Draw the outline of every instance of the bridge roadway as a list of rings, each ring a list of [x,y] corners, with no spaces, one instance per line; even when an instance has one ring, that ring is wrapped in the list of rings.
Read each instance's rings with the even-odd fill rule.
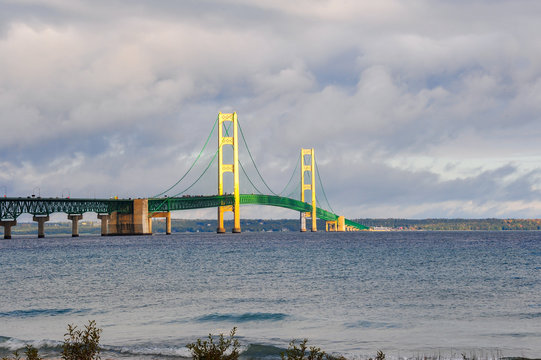
[[[42,198],[38,197],[20,198],[5,197],[0,199],[0,226],[4,226],[4,234],[11,233],[11,226],[16,226],[16,220],[21,214],[25,213],[34,215],[34,221],[38,221],[39,228],[38,236],[43,237],[43,223],[49,220],[49,215],[53,213],[67,213],[69,219],[73,221],[74,236],[76,236],[77,221],[82,219],[82,214],[89,212],[97,213],[100,218],[108,219],[107,216],[113,214],[132,214],[134,210],[134,199],[88,199],[66,198]],[[148,214],[167,213],[173,211],[216,207],[234,204],[234,195],[212,195],[208,196],[192,196],[161,198],[148,198]],[[310,204],[293,199],[279,196],[250,194],[240,194],[240,203],[246,205],[251,204],[281,207],[301,212],[311,212],[312,208]],[[317,217],[326,221],[337,221],[338,215],[320,208],[316,208]],[[369,228],[345,218],[345,225],[360,230],[368,230]],[[102,221],[102,233],[106,232],[103,227],[106,222]]]
[[[213,196],[192,196],[169,198],[149,199],[148,207],[150,212],[154,212],[208,208],[234,204],[234,195],[215,195]],[[312,208],[311,204],[290,198],[270,195],[248,194],[240,194],[240,204],[247,205],[263,205],[280,207],[302,212],[311,212]],[[339,216],[335,214],[320,208],[316,208],[317,217],[326,221],[336,221]],[[363,225],[347,219],[345,221],[347,226],[351,226],[360,230],[366,230],[370,228]]]

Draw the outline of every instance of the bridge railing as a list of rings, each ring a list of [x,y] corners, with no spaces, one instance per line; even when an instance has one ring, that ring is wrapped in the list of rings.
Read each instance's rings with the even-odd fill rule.
[[[179,197],[157,198],[150,198],[148,201],[148,212],[158,212],[180,210],[185,210],[203,208],[209,208],[234,204],[234,195],[213,195],[211,196],[187,196]]]

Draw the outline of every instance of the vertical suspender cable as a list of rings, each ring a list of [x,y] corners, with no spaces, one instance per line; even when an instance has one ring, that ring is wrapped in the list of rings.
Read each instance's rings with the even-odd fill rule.
[[[242,127],[239,120],[238,124],[242,138],[247,150],[249,155],[256,170],[259,176],[266,187],[272,194],[278,196],[268,185],[264,179],[259,171],[257,166],[253,158],[249,148],[248,146],[242,130]]]

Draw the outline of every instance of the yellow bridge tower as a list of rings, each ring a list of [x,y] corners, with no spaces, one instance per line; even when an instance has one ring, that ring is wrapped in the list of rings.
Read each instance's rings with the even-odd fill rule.
[[[223,173],[232,172],[234,179],[234,205],[226,205],[218,207],[218,222],[217,233],[225,233],[224,222],[224,212],[231,211],[234,213],[234,227],[232,230],[233,233],[241,233],[240,220],[240,203],[238,153],[238,130],[237,113],[222,113],[220,112],[218,116],[218,195],[224,195]],[[223,164],[223,145],[233,145],[233,164]],[[233,136],[223,136],[223,122],[232,122],[233,130]]]
[[[311,193],[311,198],[312,212],[300,212],[300,232],[306,232],[306,217],[311,217],[312,221],[312,232],[317,232],[316,201],[315,181],[314,156],[314,148],[307,149],[301,148],[301,201],[305,203],[305,191],[310,189]],[[305,172],[311,172],[311,184],[305,184]],[[306,164],[305,160],[305,156],[310,156],[310,163]]]

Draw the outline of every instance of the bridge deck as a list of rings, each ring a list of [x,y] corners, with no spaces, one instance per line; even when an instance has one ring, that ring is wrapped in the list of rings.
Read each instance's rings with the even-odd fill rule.
[[[215,195],[213,196],[188,196],[176,198],[169,198],[149,199],[149,212],[184,210],[200,208],[209,208],[234,204],[234,195]],[[312,207],[310,204],[293,199],[279,196],[251,194],[240,194],[240,203],[244,205],[252,204],[281,207],[301,212],[312,212]],[[318,218],[328,221],[337,221],[338,215],[320,208],[316,208],[316,214]],[[354,227],[361,230],[366,230],[370,228],[350,220],[346,219],[346,225]]]
[[[88,212],[92,212],[100,214],[111,214],[112,212],[127,213],[133,213],[133,199],[97,199],[53,198],[36,198],[0,198],[0,220],[10,219],[14,220],[23,213],[35,215],[48,215],[53,213],[82,214]],[[209,196],[192,196],[148,199],[148,209],[150,213],[157,212],[209,208],[234,204],[234,195],[211,195]],[[240,203],[245,205],[249,204],[280,207],[302,212],[311,212],[313,208],[310,204],[293,199],[279,196],[248,194],[240,194]],[[316,213],[318,218],[328,221],[336,221],[339,216],[318,207]],[[361,230],[368,229],[368,227],[346,219],[346,225],[354,227]]]

